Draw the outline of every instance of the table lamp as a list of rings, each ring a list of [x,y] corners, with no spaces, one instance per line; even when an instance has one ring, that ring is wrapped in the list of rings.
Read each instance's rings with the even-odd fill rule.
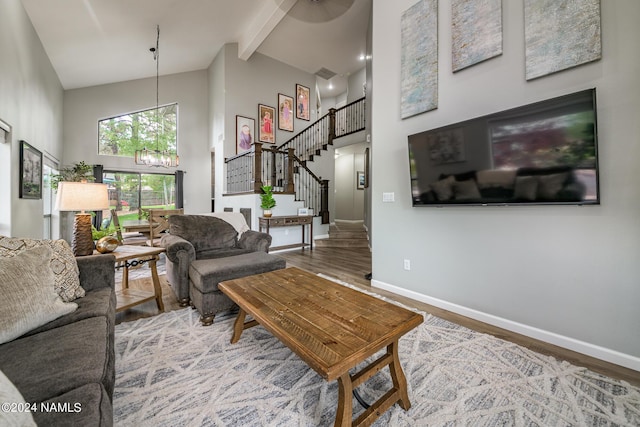
[[[85,213],[85,210],[90,211],[109,209],[108,189],[106,184],[91,183],[83,182],[60,182],[58,188],[56,203],[56,209],[60,211],[81,211],[75,215],[72,249],[75,256],[84,256],[93,254],[94,246],[92,236],[92,232],[91,213]]]

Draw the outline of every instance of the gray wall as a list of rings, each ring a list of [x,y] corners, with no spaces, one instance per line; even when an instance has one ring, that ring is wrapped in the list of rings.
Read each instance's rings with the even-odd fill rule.
[[[62,119],[63,89],[31,23],[19,0],[1,0],[0,5],[0,15],[2,22],[0,27],[0,119],[12,126],[9,143],[0,144],[0,234],[14,236],[43,238],[43,200],[19,199],[19,156],[20,140],[24,140],[53,160],[60,159],[62,154]]]
[[[357,143],[336,150],[339,154],[335,159],[335,219],[346,220],[364,220],[364,190],[357,189],[356,180],[356,173],[359,171],[364,171],[364,155],[365,143]]]
[[[640,371],[640,338],[639,282],[640,272],[640,187],[636,178],[640,153],[640,90],[637,78],[640,68],[637,44],[640,34],[637,19],[640,14],[640,3],[636,0],[602,1],[603,58],[599,61],[527,82],[524,76],[524,23],[522,2],[503,1],[504,52],[501,56],[453,74],[451,64],[450,7],[439,7],[439,109],[404,120],[400,120],[400,17],[416,0],[373,1],[373,79],[372,140],[374,173],[372,177],[373,284],[408,295],[442,307]],[[412,208],[408,165],[407,136],[413,133],[592,87],[597,87],[601,206],[557,206],[438,208]],[[395,192],[395,203],[382,203],[382,192]],[[403,269],[403,258],[412,260],[410,272]]]
[[[153,168],[135,165],[133,159],[115,156],[98,155],[98,120],[155,107],[156,101],[156,77],[65,91],[64,102],[64,165],[69,165],[82,160],[89,164],[103,164],[105,169],[153,173],[175,173],[175,168]],[[180,156],[180,164],[178,169],[186,171],[184,185],[185,213],[210,212],[210,170],[209,119],[206,70],[160,76],[159,87],[159,101],[160,105],[178,102],[178,152]],[[150,66],[154,65],[150,58]]]

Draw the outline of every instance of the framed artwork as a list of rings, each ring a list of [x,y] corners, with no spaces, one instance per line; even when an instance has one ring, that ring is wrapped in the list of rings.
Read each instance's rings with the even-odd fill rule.
[[[30,145],[26,141],[20,140],[20,182],[19,197],[26,199],[42,199],[42,153]]]
[[[309,209],[307,208],[297,208],[298,216],[308,216],[309,214]]]
[[[265,105],[259,104],[258,108],[259,110],[259,141],[266,143],[275,143],[275,133],[273,120],[275,119],[275,108]]]
[[[601,35],[600,0],[524,0],[526,80],[530,80],[600,59],[602,54]]]
[[[502,0],[486,0],[482,1],[452,0],[451,6],[452,10],[452,71],[455,72],[502,54]]]
[[[405,11],[401,17],[401,89],[400,112],[402,120],[437,108],[438,102],[438,49],[437,14],[438,4],[437,0],[421,0]]]
[[[296,118],[309,121],[310,119],[309,100],[310,102],[310,90],[309,88],[299,84],[296,84],[296,103],[297,101],[296,110]]]
[[[357,189],[359,190],[363,190],[365,187],[365,175],[364,171],[357,171],[356,174],[356,179]]]
[[[255,127],[255,121],[254,119],[236,115],[236,154],[240,154],[251,149],[251,147],[254,141]]]
[[[293,132],[294,128],[293,119],[294,112],[293,111],[294,101],[292,97],[282,94],[278,94],[278,128],[282,130]]]

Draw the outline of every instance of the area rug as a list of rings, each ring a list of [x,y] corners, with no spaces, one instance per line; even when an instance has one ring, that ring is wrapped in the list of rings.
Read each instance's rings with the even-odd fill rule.
[[[334,422],[338,395],[337,382],[327,383],[278,340],[260,326],[245,330],[237,344],[230,344],[234,316],[219,317],[211,327],[201,327],[197,311],[187,308],[116,326],[116,380],[114,398],[114,423],[118,426],[331,426]],[[423,312],[425,322],[400,340],[400,358],[408,383],[411,408],[407,412],[395,405],[375,422],[378,426],[640,426],[640,390],[623,381],[618,381],[491,336],[473,331]],[[358,388],[364,399],[371,403],[387,391],[391,382],[387,368]],[[364,411],[354,399],[354,415]]]

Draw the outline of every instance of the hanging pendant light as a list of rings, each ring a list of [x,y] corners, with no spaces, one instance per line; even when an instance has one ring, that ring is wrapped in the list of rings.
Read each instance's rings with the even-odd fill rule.
[[[159,44],[160,30],[158,24],[157,29],[157,35],[156,46],[150,49],[156,62],[156,120],[155,124],[156,150],[151,150],[146,147],[140,150],[136,150],[134,157],[135,164],[153,167],[177,167],[179,164],[179,156],[175,153],[159,149],[160,114],[159,113]]]

